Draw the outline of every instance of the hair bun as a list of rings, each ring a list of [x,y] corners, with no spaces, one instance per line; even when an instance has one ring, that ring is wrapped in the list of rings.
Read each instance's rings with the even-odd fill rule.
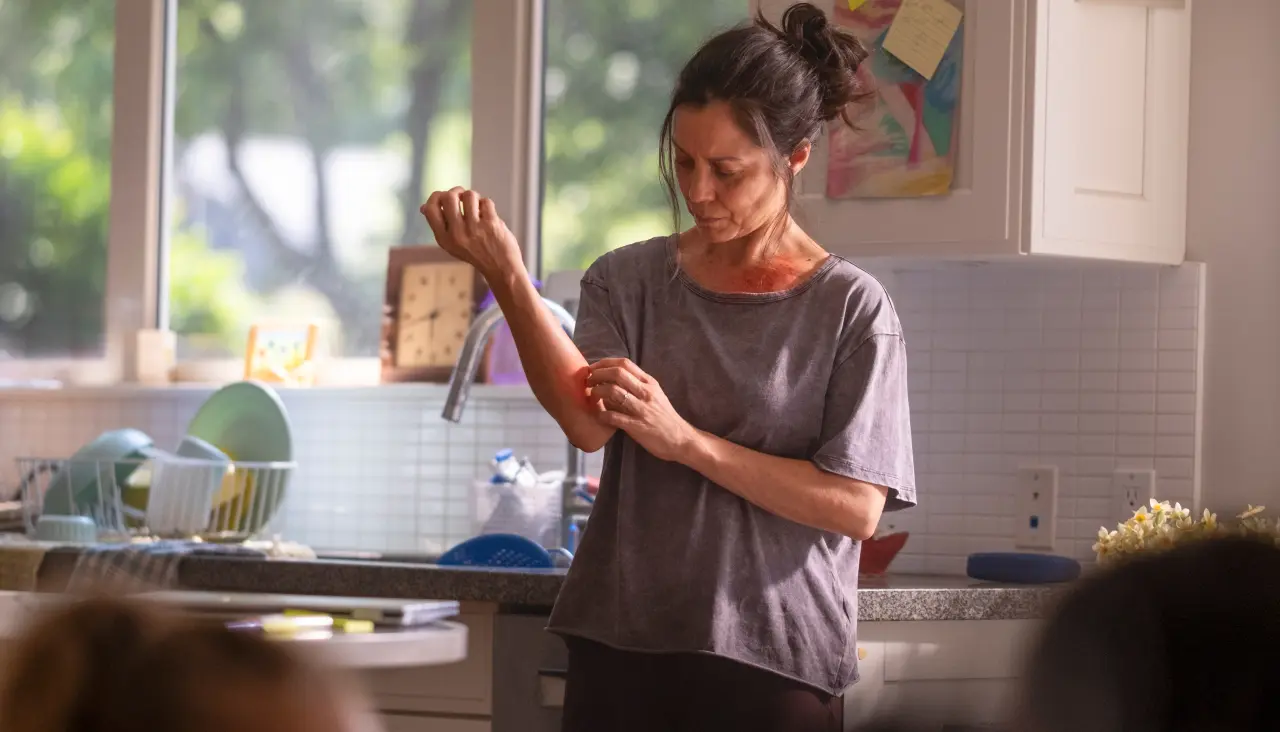
[[[815,71],[821,88],[823,121],[829,121],[841,116],[852,125],[853,121],[849,113],[850,106],[866,99],[870,92],[866,85],[857,75],[858,67],[870,55],[865,45],[852,34],[833,25],[823,11],[810,2],[799,2],[790,6],[783,14],[780,32],[783,37]]]

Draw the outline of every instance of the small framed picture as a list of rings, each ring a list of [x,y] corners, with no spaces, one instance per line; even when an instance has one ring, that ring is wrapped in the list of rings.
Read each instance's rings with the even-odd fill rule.
[[[249,332],[245,361],[245,378],[273,384],[292,386],[309,386],[314,383],[316,350],[320,327],[316,322],[296,321],[273,321],[252,324]]]

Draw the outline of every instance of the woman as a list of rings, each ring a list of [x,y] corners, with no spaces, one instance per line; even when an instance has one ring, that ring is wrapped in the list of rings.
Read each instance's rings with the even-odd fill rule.
[[[600,491],[587,529],[552,615],[550,629],[566,638],[571,652],[563,722],[566,729],[839,729],[839,695],[856,677],[855,617],[859,541],[872,535],[882,512],[915,504],[904,345],[895,309],[877,281],[809,238],[790,216],[793,178],[806,166],[815,137],[866,93],[854,72],[867,53],[854,37],[833,28],[819,9],[803,2],[790,8],[777,28],[762,19],[712,38],[681,71],[661,136],[662,170],[678,220],[676,185],[695,224],[689,230],[615,250],[596,261],[584,276],[575,338],[571,341],[539,302],[515,240],[486,198],[462,189],[434,193],[422,208],[442,248],[480,269],[509,322],[533,392],[575,445],[588,451],[606,448]]]

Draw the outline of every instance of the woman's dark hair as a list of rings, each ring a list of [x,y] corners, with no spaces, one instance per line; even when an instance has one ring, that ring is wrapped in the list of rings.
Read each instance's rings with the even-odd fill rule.
[[[777,223],[785,221],[793,202],[793,179],[786,160],[803,142],[816,140],[825,123],[838,119],[853,127],[853,109],[873,93],[857,75],[858,66],[869,56],[866,47],[851,34],[832,25],[822,10],[805,1],[790,6],[783,14],[780,26],[773,25],[760,12],[752,23],[725,31],[707,41],[687,63],[679,75],[661,131],[659,158],[661,174],[668,193],[675,224],[679,229],[681,207],[674,172],[673,119],[678,106],[701,107],[718,100],[729,105],[739,126],[757,145],[771,151],[776,172],[786,185],[787,199]]]
[[[1275,729],[1275,702],[1280,696],[1280,627],[1280,549],[1267,541],[1233,538],[1200,541],[1106,570],[1082,581],[1055,607],[1029,657],[1015,728],[1031,732],[1203,732]]]

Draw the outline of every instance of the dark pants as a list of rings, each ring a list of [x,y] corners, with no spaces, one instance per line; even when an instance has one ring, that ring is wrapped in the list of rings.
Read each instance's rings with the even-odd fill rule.
[[[655,654],[621,651],[590,641],[570,637],[568,671],[563,712],[563,732],[655,732],[667,730],[759,732],[840,732],[842,723],[842,699],[768,672],[707,654]]]

